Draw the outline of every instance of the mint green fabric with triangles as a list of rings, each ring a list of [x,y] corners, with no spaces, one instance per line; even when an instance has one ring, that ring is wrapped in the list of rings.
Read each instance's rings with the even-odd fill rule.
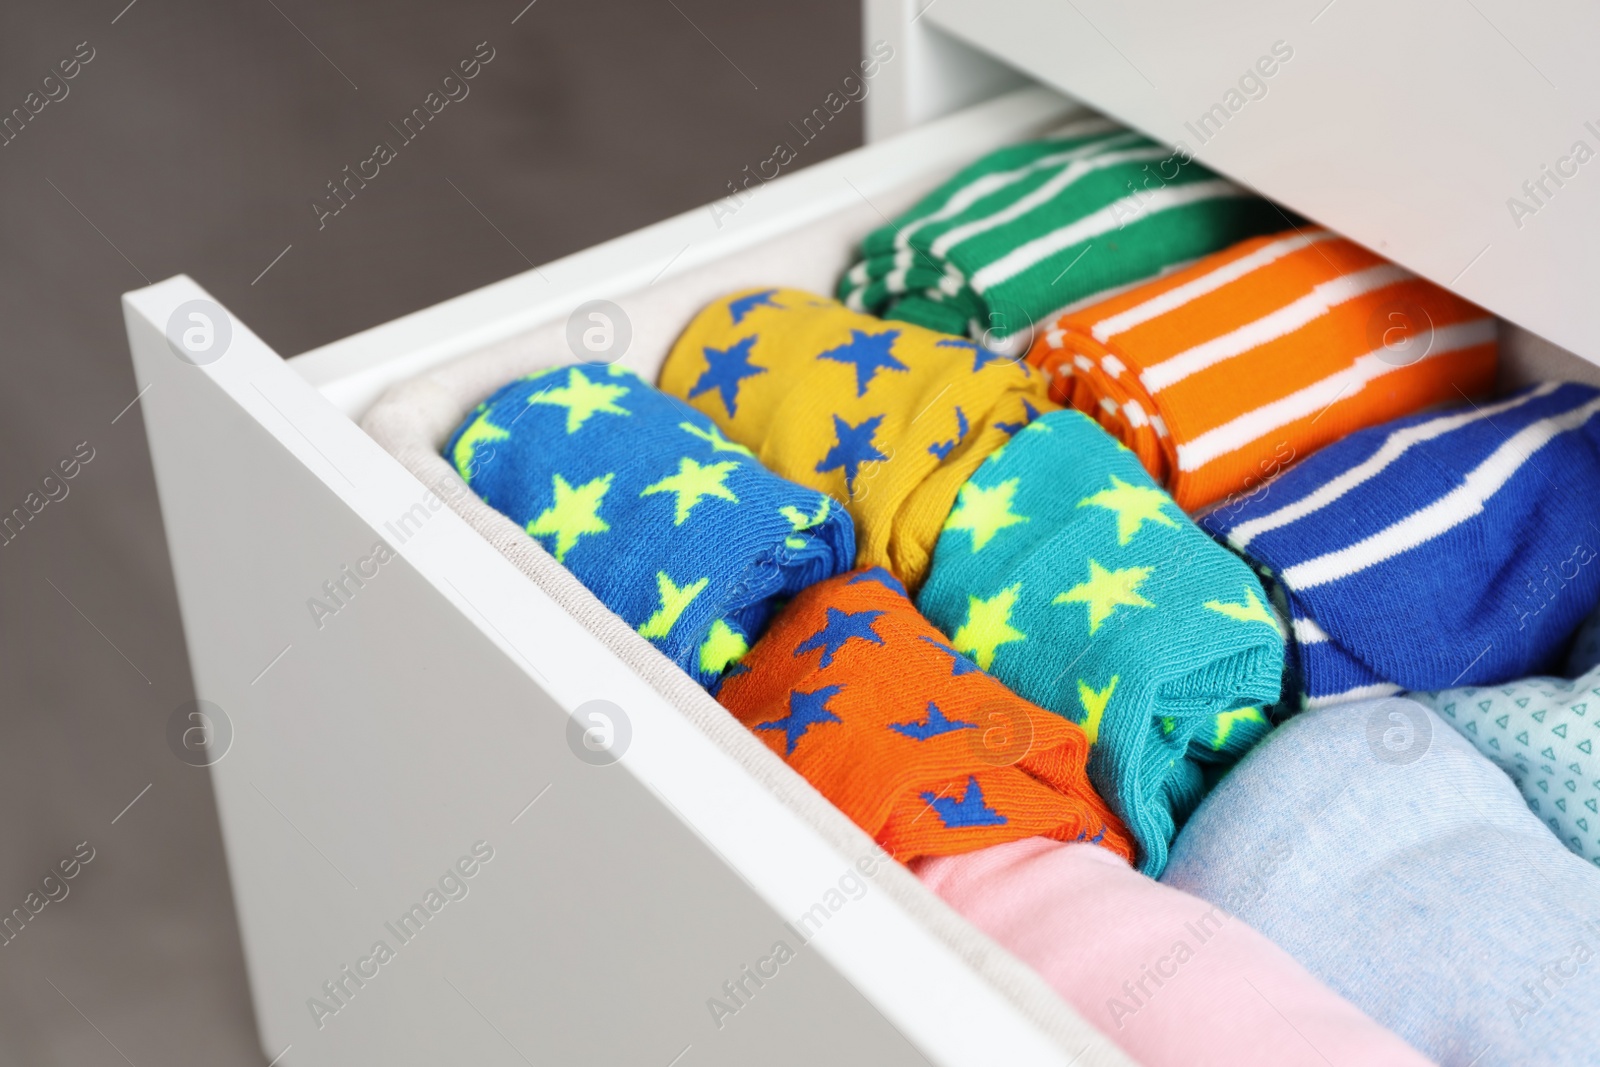
[[[1432,708],[1512,778],[1531,807],[1569,849],[1600,866],[1600,760],[1595,753],[1600,741],[1600,666],[1574,680],[1549,677],[1534,677],[1493,687],[1465,687],[1408,696]]]
[[[1258,580],[1244,561],[1210,539],[1150,477],[1132,453],[1081,412],[1057,411],[1042,415],[986,460],[963,487],[944,526],[918,606],[951,640],[951,645],[1024,697],[1082,726],[1091,744],[1087,769],[1092,783],[1138,840],[1140,870],[1159,876],[1175,831],[1199,802],[1215,773],[1235,761],[1270,728],[1262,708],[1278,700],[1285,653],[1282,632]]]

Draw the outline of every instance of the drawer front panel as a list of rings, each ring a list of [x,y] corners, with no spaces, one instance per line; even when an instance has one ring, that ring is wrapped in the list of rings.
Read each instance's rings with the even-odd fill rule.
[[[131,294],[125,307],[198,696],[223,709],[232,743],[212,769],[257,1014],[269,1058],[290,1047],[282,1064],[599,1062],[816,1063],[1067,1064],[1070,1052],[897,904],[891,884],[910,875],[886,864],[821,927],[799,922],[871,848],[863,834],[847,849],[822,837],[446,507],[408,524],[424,487],[235,319],[227,354],[204,368],[175,359],[163,331],[177,307],[207,295],[183,277]],[[593,698],[625,708],[633,738],[621,763],[594,767],[571,748],[567,712]],[[1127,1061],[1056,1004],[1082,1057],[1080,1064]],[[469,856],[472,876],[444,876]]]
[[[816,950],[798,946],[781,918],[627,767],[582,764],[567,748],[563,708],[402,555],[363,565],[386,532],[372,527],[201,370],[178,363],[156,338],[141,362],[141,385],[199,695],[223,708],[234,732],[230,750],[213,768],[260,1020],[273,1052],[292,1044],[292,1063],[521,1063],[518,1051],[551,1062],[667,1062],[688,1044],[699,1062],[822,1062],[846,1042],[872,1062],[918,1064],[925,1060]],[[782,940],[797,949],[772,984],[718,1030],[704,1003]],[[493,851],[474,876],[447,879],[448,901],[420,930],[402,919],[461,857]],[[591,693],[633,708],[639,731],[648,730],[644,701],[616,665],[597,666]],[[275,360],[249,387],[267,401],[269,425],[293,400],[291,375]],[[341,970],[364,972],[379,940],[395,954],[360,986]],[[538,651],[559,656],[560,641],[542,640]],[[332,616],[307,608],[310,601],[337,607]],[[344,1004],[323,988],[343,983]],[[358,586],[347,575],[377,571]]]
[[[1600,9],[1574,2],[1387,3],[1382,0],[1318,0],[1290,5],[1263,0],[1127,5],[1105,0],[943,0],[927,7],[927,20],[1105,112],[1193,153],[1198,159],[1559,345],[1600,363],[1600,322],[1589,311],[1600,277],[1593,244],[1600,231],[1600,73],[1582,46],[1600,39]]]

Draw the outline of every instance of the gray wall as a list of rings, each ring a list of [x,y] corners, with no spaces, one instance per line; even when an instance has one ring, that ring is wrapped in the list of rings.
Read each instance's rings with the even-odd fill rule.
[[[858,5],[836,0],[750,4],[721,0],[538,0],[516,18],[524,0],[318,4],[307,0],[79,2],[12,6],[0,15],[0,114],[24,106],[43,78],[87,40],[94,56],[0,152],[0,514],[21,505],[82,441],[94,456],[0,553],[0,913],[25,906],[48,870],[86,841],[95,855],[0,952],[0,1065],[261,1064],[208,778],[169,753],[164,734],[168,714],[192,694],[164,539],[118,307],[119,293],[182,271],[193,276],[279,351],[291,355],[717,198],[743,166],[761,161],[845,74],[859,53]],[[319,227],[309,203],[346,164],[355,165],[482,40],[495,58],[346,208]],[[802,165],[859,144],[860,109],[850,107],[801,153]]]

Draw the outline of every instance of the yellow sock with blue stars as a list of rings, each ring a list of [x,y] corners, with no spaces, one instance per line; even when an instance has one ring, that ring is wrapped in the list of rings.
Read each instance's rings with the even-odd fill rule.
[[[1037,371],[973,342],[902,322],[890,323],[849,310],[837,301],[790,288],[740,292],[712,303],[693,320],[673,348],[660,374],[660,387],[712,417],[729,438],[747,446],[774,472],[845,502],[856,524],[860,565],[886,567],[912,591],[921,584],[942,525],[961,487],[985,458],[1041,412],[1056,410]]]

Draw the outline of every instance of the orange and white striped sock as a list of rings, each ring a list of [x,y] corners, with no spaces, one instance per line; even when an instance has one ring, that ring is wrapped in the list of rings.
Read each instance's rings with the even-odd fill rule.
[[[1313,229],[1251,239],[1158,280],[1062,316],[1039,336],[1027,358],[1050,378],[1051,397],[1091,415],[1126,444],[1184,508],[1193,512],[1233,494],[1248,492],[1284,467],[1355,430],[1492,388],[1497,358],[1495,319],[1475,306],[1327,230]]]

